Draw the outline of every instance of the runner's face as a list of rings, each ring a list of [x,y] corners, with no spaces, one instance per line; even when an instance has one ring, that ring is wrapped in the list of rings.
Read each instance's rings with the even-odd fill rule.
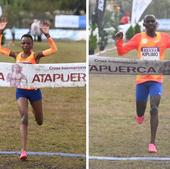
[[[23,37],[21,40],[21,46],[24,52],[30,52],[33,46],[33,42],[32,41],[29,37]]]
[[[155,32],[156,30],[157,25],[157,21],[156,21],[155,17],[151,16],[147,16],[144,21],[144,24],[143,24],[148,32]]]

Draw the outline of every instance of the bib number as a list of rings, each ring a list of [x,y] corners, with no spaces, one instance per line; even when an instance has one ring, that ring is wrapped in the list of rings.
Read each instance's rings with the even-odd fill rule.
[[[142,54],[141,60],[160,60],[160,52],[158,47],[142,47],[141,50],[141,56]]]

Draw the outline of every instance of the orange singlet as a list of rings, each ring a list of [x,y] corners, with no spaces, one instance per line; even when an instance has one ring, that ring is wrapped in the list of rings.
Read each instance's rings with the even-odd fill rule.
[[[123,40],[117,40],[116,43],[118,55],[123,55],[130,51],[134,49],[136,49],[138,53],[138,58],[141,60],[162,60],[164,59],[164,55],[165,49],[170,48],[170,37],[168,34],[164,33],[156,32],[157,36],[155,37],[151,37],[149,36],[144,32],[136,34],[131,40],[130,39],[127,43],[123,44]],[[136,79],[136,83],[138,84],[143,83],[147,81],[150,81],[163,82],[163,76],[161,75],[138,75]]]
[[[16,62],[19,63],[23,63],[36,64],[35,55],[35,53],[33,52],[31,52],[30,56],[26,57],[27,58],[22,57],[23,52],[20,52],[16,57]]]

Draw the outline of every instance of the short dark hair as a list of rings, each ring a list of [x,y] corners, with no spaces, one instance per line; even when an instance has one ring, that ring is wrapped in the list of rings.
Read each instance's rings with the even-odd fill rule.
[[[156,22],[157,20],[158,19],[154,16],[156,15],[151,14],[145,15],[144,19],[144,23],[148,17],[151,17],[155,19]]]
[[[22,35],[21,39],[25,37],[30,38],[32,41],[33,43],[33,39],[31,35],[29,34],[26,34]]]

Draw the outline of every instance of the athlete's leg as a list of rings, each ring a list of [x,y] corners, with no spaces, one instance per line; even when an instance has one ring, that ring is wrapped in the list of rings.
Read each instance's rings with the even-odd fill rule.
[[[43,111],[42,104],[42,100],[38,100],[36,101],[30,101],[33,111],[35,118],[36,121],[38,125],[42,125],[43,123]]]
[[[144,116],[145,111],[146,109],[147,101],[136,101],[136,111],[138,116],[140,117]]]
[[[158,109],[161,98],[162,92],[162,84],[158,82],[151,82],[150,89],[150,118],[151,134],[151,143],[154,144],[155,144],[155,140],[158,126],[159,121],[158,120]]]
[[[154,144],[155,144],[155,140],[158,126],[159,121],[158,118],[158,109],[161,98],[161,96],[159,95],[155,96],[150,96],[150,105],[151,109],[150,110],[150,118],[151,134],[151,143]]]
[[[28,100],[26,98],[22,97],[21,97],[17,99],[17,103],[20,115],[21,120],[20,127],[21,140],[22,150],[26,151],[27,140],[28,126]]]
[[[147,83],[143,83],[141,84],[137,84],[136,87],[136,112],[138,117],[140,117],[144,116],[145,110],[146,110],[148,95],[149,95],[149,91],[147,85]]]
[[[42,95],[40,89],[36,89],[38,90],[33,90],[29,91],[29,100],[32,107],[35,118],[36,121],[38,125],[42,125],[43,121],[43,115],[42,100]]]

